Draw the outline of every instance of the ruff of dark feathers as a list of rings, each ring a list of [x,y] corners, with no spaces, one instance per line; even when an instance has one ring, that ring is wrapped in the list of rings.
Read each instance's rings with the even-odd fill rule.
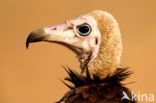
[[[88,70],[87,71],[86,76],[79,74],[68,67],[64,67],[69,76],[65,78],[65,81],[62,82],[71,89],[64,95],[60,101],[56,102],[57,103],[135,103],[137,102],[133,100],[133,101],[127,99],[121,100],[123,96],[123,91],[127,94],[130,99],[132,96],[130,91],[125,85],[120,82],[124,81],[127,78],[133,73],[127,69],[129,68],[118,68],[114,73],[110,74],[105,78],[104,79],[100,79],[98,76],[94,75],[92,79],[90,76]],[[67,81],[73,84],[74,85],[69,85],[68,83],[64,82]]]

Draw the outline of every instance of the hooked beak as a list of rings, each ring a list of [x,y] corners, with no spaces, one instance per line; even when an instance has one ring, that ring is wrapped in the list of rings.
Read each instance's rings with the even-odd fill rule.
[[[73,47],[75,40],[76,42],[75,38],[75,34],[72,28],[67,25],[68,24],[63,23],[63,24],[53,26],[47,27],[41,29],[37,29],[37,30],[31,32],[28,37],[26,41],[26,48],[28,48],[30,43],[38,42],[40,41],[53,42],[62,44],[68,47],[70,46],[70,49],[72,49],[72,45]]]
[[[46,37],[49,35],[46,35],[43,29],[38,29],[30,33],[26,41],[26,48],[28,48],[30,43],[41,41],[46,40]]]

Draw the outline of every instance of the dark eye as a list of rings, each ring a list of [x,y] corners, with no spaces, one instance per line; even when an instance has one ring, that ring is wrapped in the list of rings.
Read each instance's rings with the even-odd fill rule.
[[[82,36],[88,36],[90,34],[91,30],[91,29],[90,25],[89,25],[85,23],[86,24],[83,24],[76,27],[78,28],[76,28],[78,33]]]

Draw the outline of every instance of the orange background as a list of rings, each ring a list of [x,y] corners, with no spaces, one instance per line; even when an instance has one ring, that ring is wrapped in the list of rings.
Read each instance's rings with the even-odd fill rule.
[[[95,9],[99,9],[108,11],[112,13],[117,19],[120,25],[121,32],[123,37],[124,49],[122,59],[122,64],[126,66],[130,66],[131,70],[135,72],[125,83],[135,81],[135,83],[127,85],[129,87],[133,90],[137,92],[138,91],[142,93],[151,93],[156,95],[156,64],[155,60],[156,54],[156,45],[155,47],[156,39],[156,0],[1,0],[0,3],[0,103],[50,103],[58,100],[68,89],[64,85],[59,79],[63,79],[66,75],[66,73],[60,65],[66,65],[76,70],[79,70],[79,64],[75,56],[75,54],[68,49],[62,46],[56,44],[44,43],[43,42],[30,45],[29,51],[25,47],[25,42],[28,35],[34,29],[53,24],[61,23],[70,18],[77,15],[82,14]]]

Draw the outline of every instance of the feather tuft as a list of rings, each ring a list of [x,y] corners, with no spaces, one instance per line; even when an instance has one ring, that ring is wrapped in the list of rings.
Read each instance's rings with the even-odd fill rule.
[[[113,73],[108,75],[106,78],[102,79],[99,77],[95,75],[91,79],[89,73],[86,72],[86,76],[79,74],[68,67],[64,67],[69,76],[65,78],[65,81],[67,81],[73,84],[73,86],[72,86],[67,83],[63,81],[63,82],[70,90],[65,94],[61,100],[56,103],[135,103],[138,101],[133,101],[126,99],[122,100],[123,94],[124,91],[130,99],[132,96],[130,90],[121,83],[123,81],[131,75],[133,73],[127,68],[119,68]]]

